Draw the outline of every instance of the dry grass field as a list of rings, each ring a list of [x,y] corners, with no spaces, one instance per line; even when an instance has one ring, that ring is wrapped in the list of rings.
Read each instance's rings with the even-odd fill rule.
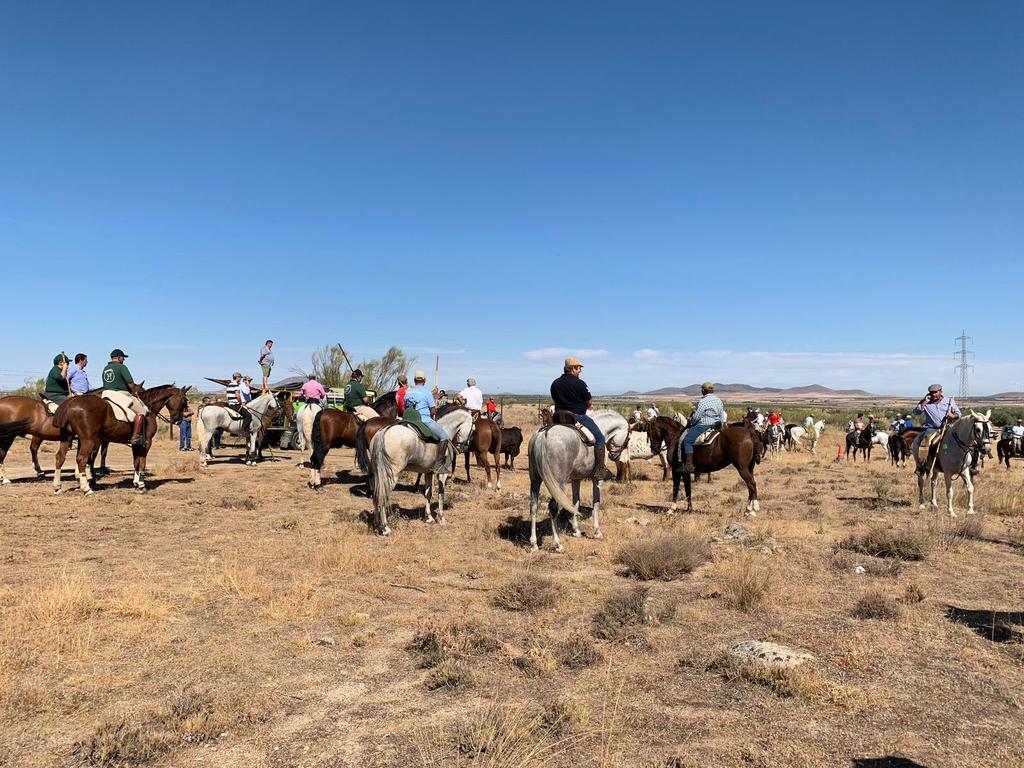
[[[638,462],[633,486],[606,483],[602,540],[565,537],[566,554],[554,554],[545,517],[540,553],[527,550],[528,498],[525,445],[518,473],[504,472],[502,492],[487,491],[475,467],[472,484],[451,483],[449,525],[431,527],[418,520],[419,498],[401,491],[391,538],[373,536],[349,449],[331,452],[321,493],[308,490],[295,453],[278,453],[256,469],[243,466],[229,447],[204,471],[193,454],[179,454],[164,436],[151,456],[151,490],[143,495],[131,490],[127,448],[111,447],[113,474],[93,497],[51,494],[49,484],[32,480],[26,441],[18,441],[6,467],[15,484],[0,489],[0,761],[5,767],[153,765],[240,768],[338,768],[350,766],[635,767],[758,766],[1024,766],[1024,625],[949,610],[1024,612],[1024,464],[1007,471],[991,462],[978,481],[978,515],[951,523],[942,512],[918,512],[912,472],[877,459],[869,465],[835,465],[839,434],[829,429],[816,457],[802,452],[766,461],[757,469],[762,515],[743,519],[745,490],[731,469],[695,485],[695,514],[665,516],[670,489],[654,466]],[[740,663],[725,651],[745,638],[778,642],[814,656],[788,672]],[[532,408],[506,408],[507,422],[535,431]],[[752,535],[742,541],[724,534],[733,521],[745,523]]]

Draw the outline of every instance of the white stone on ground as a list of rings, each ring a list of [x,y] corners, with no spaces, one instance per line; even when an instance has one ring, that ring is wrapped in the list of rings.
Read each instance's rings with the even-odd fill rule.
[[[752,640],[743,640],[730,647],[730,653],[743,660],[761,663],[774,667],[787,668],[795,667],[813,658],[810,654],[792,649],[775,643]]]

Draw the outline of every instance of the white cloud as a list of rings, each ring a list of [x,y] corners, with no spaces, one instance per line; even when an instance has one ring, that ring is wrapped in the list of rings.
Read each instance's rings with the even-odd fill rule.
[[[577,349],[553,347],[547,347],[524,352],[523,356],[532,360],[546,360],[564,358],[572,355],[586,360],[586,358],[600,358],[608,356],[608,351],[604,349]]]
[[[659,350],[644,348],[634,352],[634,358],[641,360],[653,360],[661,357],[663,353]]]

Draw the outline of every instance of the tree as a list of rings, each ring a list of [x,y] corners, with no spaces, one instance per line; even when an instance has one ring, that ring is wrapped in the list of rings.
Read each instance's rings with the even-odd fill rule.
[[[364,383],[367,388],[382,394],[394,389],[398,375],[405,373],[414,365],[417,359],[415,356],[408,356],[399,348],[391,346],[381,359],[363,360],[356,365],[364,374]],[[337,345],[320,347],[312,356],[312,369],[323,386],[327,388],[343,388],[350,377],[350,371],[342,348]]]
[[[30,378],[25,378],[23,386],[15,390],[12,394],[22,396],[35,398],[43,392],[45,385],[45,380],[40,378],[34,381]]]

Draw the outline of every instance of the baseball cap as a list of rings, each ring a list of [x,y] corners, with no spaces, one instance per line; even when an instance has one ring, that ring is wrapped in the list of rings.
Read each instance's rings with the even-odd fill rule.
[[[124,351],[116,347],[110,354],[111,359],[118,356],[127,358],[128,356]]]
[[[60,353],[53,358],[53,364],[56,365],[66,360],[66,356],[62,353]]]
[[[361,369],[356,368],[358,369],[353,370],[351,375],[354,377],[359,376],[361,376],[360,377],[364,375]]]

